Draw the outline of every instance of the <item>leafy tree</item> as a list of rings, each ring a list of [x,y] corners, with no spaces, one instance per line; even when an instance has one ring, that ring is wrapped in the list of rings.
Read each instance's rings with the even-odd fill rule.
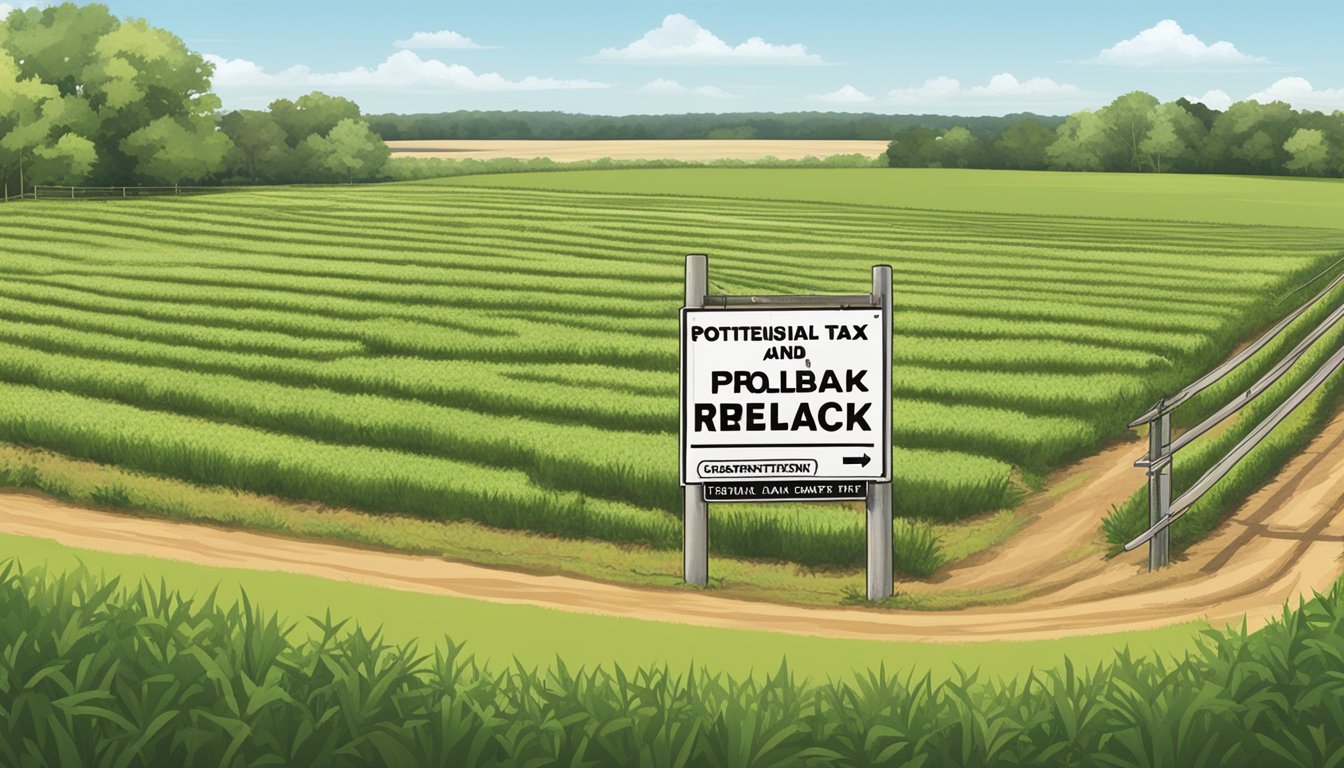
[[[1176,130],[1176,121],[1180,115],[1187,114],[1178,104],[1161,105],[1154,110],[1149,131],[1140,144],[1140,150],[1147,158],[1152,168],[1158,173],[1162,173],[1164,159],[1170,167],[1171,161],[1186,151],[1188,147]]]
[[[1030,117],[1011,124],[992,145],[1000,167],[1019,169],[1044,169],[1047,163],[1046,150],[1055,138],[1055,133],[1039,120]]]
[[[966,127],[958,126],[950,129],[937,139],[935,154],[941,164],[945,167],[954,167],[963,168],[976,165],[979,161],[982,148],[981,142]]]
[[[1045,150],[1050,167],[1057,170],[1098,171],[1104,169],[1104,160],[1108,143],[1106,123],[1097,112],[1084,110],[1069,116],[1057,130],[1056,140]]]
[[[37,184],[75,185],[84,182],[97,160],[96,150],[92,141],[73,133],[65,133],[53,143],[37,148],[34,152],[34,158],[30,178]]]
[[[286,99],[279,99],[269,105],[270,114],[287,135],[290,146],[296,147],[313,135],[326,136],[340,121],[348,119],[358,120],[362,116],[359,108],[352,100],[327,95],[321,92],[312,92],[292,102]]]
[[[935,142],[938,137],[936,132],[928,128],[918,127],[899,132],[889,145],[886,153],[889,167],[927,167],[934,161],[935,151]]]
[[[220,128],[235,144],[228,158],[228,166],[234,174],[252,181],[279,181],[293,178],[298,169],[294,150],[289,147],[287,134],[270,113],[256,110],[239,110],[227,114],[220,120]]]
[[[1144,153],[1140,145],[1151,129],[1153,120],[1159,101],[1151,95],[1141,91],[1135,91],[1120,96],[1098,112],[1105,125],[1106,131],[1114,142],[1116,155],[1105,164],[1112,170],[1141,170],[1145,163]]]
[[[216,173],[223,169],[232,145],[227,135],[216,130],[211,119],[177,119],[165,117],[158,119],[127,137],[122,146],[124,153],[136,161],[137,175],[146,181],[172,184],[175,188],[185,181],[196,181]]]
[[[1292,157],[1285,165],[1289,170],[1308,175],[1319,175],[1325,172],[1328,166],[1330,151],[1323,130],[1300,128],[1284,143],[1284,148]]]
[[[1206,132],[1211,128],[1216,117],[1221,113],[1217,110],[1211,108],[1201,102],[1192,102],[1184,97],[1182,97],[1173,102],[1201,123]]]
[[[350,183],[357,179],[362,180],[376,177],[390,156],[390,151],[383,140],[371,131],[364,121],[348,118],[336,124],[326,136],[314,134],[305,139],[300,150],[305,159],[305,165],[314,180],[343,180]]]
[[[117,21],[102,4],[79,6],[67,4],[12,12],[5,20],[0,45],[15,61],[20,62],[20,78],[33,78],[56,89],[63,103],[62,120],[65,128],[93,142],[98,157],[93,176],[103,183],[123,182],[137,176],[136,158],[124,151],[129,137],[164,119],[189,126],[200,120],[213,121],[219,101],[209,90],[212,65],[186,47],[179,37],[139,20]]]
[[[1216,119],[1210,131],[1205,153],[1211,168],[1220,172],[1243,173],[1274,173],[1283,168],[1288,156],[1283,146],[1295,129],[1296,115],[1288,104],[1281,102],[1261,103],[1254,101],[1243,101],[1232,105]]]
[[[80,123],[81,110],[71,97],[63,97],[56,86],[42,82],[33,76],[24,76],[17,61],[0,46],[0,177],[4,178],[5,194],[7,198],[11,173],[17,182],[20,193],[31,184],[46,182],[73,183],[82,180],[93,166],[96,158],[87,139],[71,132],[71,122]]]

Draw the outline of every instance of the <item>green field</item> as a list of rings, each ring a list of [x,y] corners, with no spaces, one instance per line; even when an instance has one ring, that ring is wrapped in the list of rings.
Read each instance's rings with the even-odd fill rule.
[[[452,179],[454,185],[599,192],[817,201],[869,206],[1041,215],[1190,221],[1279,226],[1344,228],[1344,180],[1202,175],[1004,171],[941,168],[937,169],[825,169],[811,170],[737,169],[630,170],[613,175],[603,171],[487,175]]]
[[[0,439],[180,479],[359,509],[671,549],[680,546],[679,491],[676,482],[676,322],[685,252],[709,252],[713,290],[729,292],[865,292],[873,263],[891,263],[895,273],[894,398],[896,507],[907,518],[949,522],[1012,504],[1020,493],[1017,472],[1036,477],[1117,437],[1130,416],[1220,358],[1240,339],[1284,311],[1278,299],[1337,259],[1344,237],[1338,230],[924,210],[843,204],[835,190],[886,192],[886,202],[906,202],[923,177],[883,171],[711,170],[529,175],[347,188],[279,188],[133,201],[42,201],[0,208]],[[724,505],[715,510],[711,545],[718,554],[856,567],[863,562],[863,516],[841,506],[772,508]],[[1151,179],[1167,219],[1205,219],[1207,178]],[[926,528],[898,525],[897,569],[927,573]],[[1134,178],[1117,176],[1116,208],[1134,213]],[[927,187],[947,207],[979,208],[990,193],[956,202],[945,187]],[[1272,181],[1277,190],[1334,190],[1328,183]],[[571,192],[494,187],[489,184],[573,185]],[[1182,206],[1170,203],[1172,184],[1189,183]],[[727,194],[734,183],[742,199],[712,199],[678,193]],[[1039,174],[988,175],[1030,186]],[[643,195],[641,178],[677,187]],[[1037,213],[1074,212],[1056,191],[1060,204]],[[821,202],[764,199],[812,194]]]

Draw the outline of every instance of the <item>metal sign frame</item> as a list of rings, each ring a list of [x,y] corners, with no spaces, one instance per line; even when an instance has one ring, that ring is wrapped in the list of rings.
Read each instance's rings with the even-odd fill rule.
[[[884,364],[882,392],[882,423],[876,439],[883,444],[882,463],[884,479],[824,478],[828,482],[866,483],[867,575],[867,596],[869,600],[881,600],[893,594],[892,550],[893,538],[891,467],[892,455],[891,394],[892,298],[892,268],[888,265],[872,266],[872,291],[867,295],[784,295],[780,296],[708,295],[708,257],[703,254],[691,254],[686,256],[685,303],[680,314],[679,341],[680,354],[679,475],[683,489],[683,567],[685,583],[703,585],[708,584],[708,505],[702,494],[703,483],[687,484],[682,476],[687,438],[684,432],[686,403],[686,311],[691,310],[715,309],[724,311],[797,308],[875,309],[880,312]]]
[[[892,441],[881,439],[884,432],[890,438],[891,348],[889,332],[882,345],[881,387],[877,397],[882,399],[883,417],[882,425],[878,427],[873,450],[879,452],[877,467],[882,471],[879,477],[862,476],[828,476],[816,479],[843,482],[891,482]],[[680,415],[682,420],[681,427],[685,426],[688,396],[687,347],[688,317],[691,312],[722,313],[726,308],[687,308],[680,311]],[[880,305],[867,304],[859,305],[846,304],[845,306],[795,306],[785,307],[757,306],[752,309],[725,310],[731,312],[760,310],[805,312],[816,309],[831,309],[881,313]],[[682,438],[679,442],[679,479],[682,485],[715,484],[700,482],[691,482],[686,475],[688,445]],[[890,328],[890,311],[877,320]],[[840,297],[848,300],[854,297]],[[818,299],[823,297],[808,297]]]

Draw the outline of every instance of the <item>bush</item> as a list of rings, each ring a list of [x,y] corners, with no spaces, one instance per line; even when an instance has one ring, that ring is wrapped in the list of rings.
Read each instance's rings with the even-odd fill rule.
[[[1006,681],[982,681],[974,671],[946,681],[873,669],[847,681],[799,682],[784,665],[772,675],[739,679],[702,669],[684,673],[665,668],[571,670],[559,658],[551,670],[488,669],[450,642],[432,654],[394,644],[326,615],[313,639],[296,643],[291,627],[244,600],[231,606],[188,600],[165,586],[128,589],[83,573],[50,576],[9,563],[0,570],[0,765],[236,766],[495,765],[1074,765],[1259,766],[1336,764],[1344,755],[1344,710],[1339,705],[1339,680],[1344,674],[1344,590],[1337,588],[1257,633],[1208,631],[1198,650],[1176,661],[1132,657],[1127,651],[1092,671],[1075,669],[1066,658],[1059,669]]]

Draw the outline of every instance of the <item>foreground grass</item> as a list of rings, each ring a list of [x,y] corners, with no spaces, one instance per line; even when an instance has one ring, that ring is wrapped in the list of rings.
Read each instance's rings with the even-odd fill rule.
[[[24,570],[11,561],[0,567],[0,762],[15,765],[81,764],[156,765],[700,765],[729,766],[858,765],[1336,765],[1344,758],[1344,712],[1338,705],[1338,679],[1344,675],[1344,591],[1338,588],[1256,633],[1207,631],[1198,647],[1178,659],[1149,658],[1121,651],[1093,667],[1070,654],[1045,672],[1019,667],[1004,681],[967,671],[945,679],[910,671],[894,645],[887,660],[822,683],[801,676],[794,655],[770,668],[762,646],[755,674],[725,673],[717,663],[589,664],[564,652],[564,639],[528,626],[525,634],[552,640],[559,656],[546,668],[485,662],[451,639],[430,650],[361,628],[320,609],[320,595],[308,596],[306,631],[250,603],[220,595],[195,600],[164,584],[124,590],[116,583],[82,573],[56,575]],[[451,613],[450,638],[479,617]],[[820,642],[835,656],[846,656],[846,644]]]
[[[0,487],[35,489],[69,502],[186,522],[206,523],[282,535],[342,542],[541,574],[560,574],[639,586],[682,587],[680,552],[640,546],[541,537],[464,522],[430,521],[402,515],[375,515],[294,502],[222,488],[202,486],[61,456],[47,451],[0,443]],[[711,561],[711,588],[723,596],[811,605],[837,605],[865,588],[862,569],[811,569],[791,564],[715,557]],[[1022,515],[1005,511],[964,523],[928,526],[928,530],[957,561],[1004,541],[1021,526]],[[808,514],[808,505],[794,505],[782,514]],[[852,505],[851,514],[862,518],[862,507]],[[900,601],[901,607],[921,607],[921,603]]]
[[[348,617],[365,628],[380,628],[387,641],[399,644],[414,642],[430,647],[447,636],[468,646],[475,658],[501,668],[517,663],[547,669],[559,658],[571,666],[617,665],[627,669],[664,664],[683,669],[703,665],[731,675],[748,675],[776,669],[784,659],[798,674],[818,680],[841,677],[883,665],[943,679],[957,675],[958,669],[977,669],[989,677],[1011,677],[1028,668],[1055,668],[1066,654],[1078,664],[1094,665],[1127,648],[1138,654],[1175,655],[1193,648],[1195,635],[1209,625],[1195,623],[1154,630],[1039,641],[955,644],[837,639],[705,627],[583,614],[525,605],[503,604],[385,588],[275,571],[219,568],[151,557],[113,554],[69,547],[44,539],[0,534],[0,551],[28,566],[40,566],[53,575],[85,571],[126,584],[168,584],[185,596],[202,599],[213,593],[225,605],[249,595],[259,604],[296,624],[296,642],[321,635],[305,618],[331,611],[339,618]]]

